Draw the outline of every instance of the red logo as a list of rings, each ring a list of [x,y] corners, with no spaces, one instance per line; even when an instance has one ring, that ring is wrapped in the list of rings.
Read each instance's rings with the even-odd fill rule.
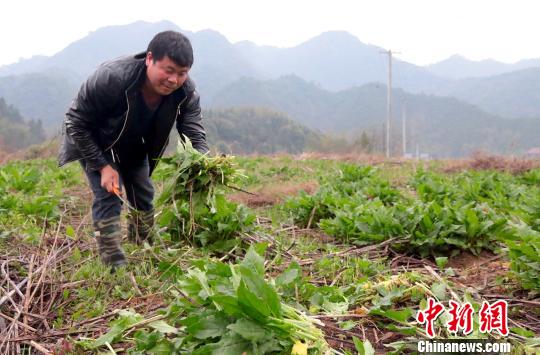
[[[441,303],[437,302],[432,298],[428,298],[428,308],[424,311],[419,311],[417,315],[417,321],[421,324],[426,323],[426,332],[429,337],[432,338],[435,336],[434,331],[434,322],[443,312],[445,308]]]
[[[471,304],[467,302],[460,306],[456,301],[449,301],[450,308],[449,312],[451,319],[446,325],[448,330],[453,333],[457,333],[459,329],[463,329],[463,334],[467,335],[471,333],[473,329],[473,324],[472,317],[474,310]]]
[[[508,306],[507,302],[503,300],[500,300],[495,302],[490,305],[488,302],[484,301],[481,308],[479,312],[480,328],[480,332],[485,333],[490,333],[495,330],[499,332],[500,335],[506,336],[509,334],[508,325],[508,321],[507,316]]]
[[[508,325],[508,303],[502,299],[491,304],[486,301],[483,302],[479,313],[480,332],[485,333],[489,333],[496,331],[503,336],[508,336],[509,332]],[[446,324],[448,331],[455,334],[462,330],[463,335],[467,335],[473,332],[473,318],[474,310],[471,304],[467,302],[460,304],[454,301],[449,301],[449,307],[448,312],[450,319]],[[442,303],[436,301],[430,297],[427,301],[427,307],[424,311],[419,311],[416,318],[420,324],[425,324],[426,333],[429,338],[435,337],[434,321],[446,310]]]

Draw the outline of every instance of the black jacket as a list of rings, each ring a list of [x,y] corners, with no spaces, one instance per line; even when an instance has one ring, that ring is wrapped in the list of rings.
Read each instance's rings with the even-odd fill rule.
[[[73,101],[66,115],[63,127],[63,138],[58,157],[59,166],[75,160],[85,159],[88,170],[98,170],[108,164],[105,154],[114,155],[115,145],[129,125],[136,122],[137,115],[135,102],[137,98],[137,92],[146,79],[145,52],[133,56],[123,57],[101,64],[81,87],[77,96]],[[151,174],[167,145],[170,132],[175,122],[179,134],[187,136],[191,141],[194,148],[204,153],[208,151],[205,132],[201,122],[201,112],[199,96],[192,80],[188,79],[179,89],[164,98],[157,112],[152,126],[145,136]]]

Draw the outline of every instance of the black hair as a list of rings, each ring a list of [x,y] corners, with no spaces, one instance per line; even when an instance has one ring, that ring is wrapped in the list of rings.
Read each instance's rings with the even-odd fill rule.
[[[166,31],[156,34],[149,44],[147,51],[151,52],[153,57],[154,62],[162,59],[166,56],[168,57],[178,65],[182,67],[191,67],[193,64],[193,50],[189,39],[181,33],[174,31]]]

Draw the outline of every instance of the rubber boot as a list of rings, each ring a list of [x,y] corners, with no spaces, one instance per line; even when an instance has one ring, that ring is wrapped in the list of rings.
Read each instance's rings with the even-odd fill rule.
[[[154,210],[146,211],[135,210],[131,210],[129,214],[128,221],[128,239],[129,241],[138,245],[142,245],[145,241],[152,246],[153,240],[154,212]]]
[[[111,266],[113,271],[117,268],[126,264],[126,259],[121,244],[122,240],[122,236],[120,220],[120,216],[116,216],[111,218],[95,221],[94,222],[94,234],[97,240],[99,255],[101,260],[106,266]]]

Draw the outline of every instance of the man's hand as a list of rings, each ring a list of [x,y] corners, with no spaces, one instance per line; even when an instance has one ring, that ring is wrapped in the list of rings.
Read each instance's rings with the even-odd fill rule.
[[[111,165],[107,165],[100,170],[101,176],[101,187],[108,191],[110,193],[119,194],[119,174]]]

